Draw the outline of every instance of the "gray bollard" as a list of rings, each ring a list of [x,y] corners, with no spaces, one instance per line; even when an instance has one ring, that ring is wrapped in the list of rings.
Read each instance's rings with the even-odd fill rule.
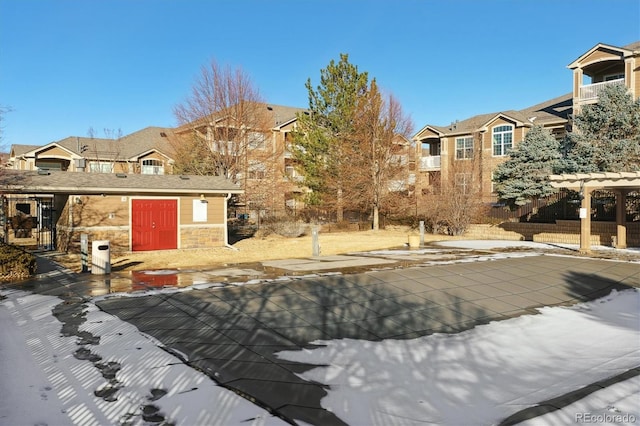
[[[88,264],[89,245],[88,244],[88,234],[81,234],[80,238],[81,248],[81,271],[83,272],[87,272],[89,271]]]
[[[419,223],[420,241],[420,246],[422,247],[424,246],[425,238],[425,228],[424,221],[420,221]]]
[[[314,257],[320,256],[319,234],[319,227],[315,224],[312,228],[312,252]]]

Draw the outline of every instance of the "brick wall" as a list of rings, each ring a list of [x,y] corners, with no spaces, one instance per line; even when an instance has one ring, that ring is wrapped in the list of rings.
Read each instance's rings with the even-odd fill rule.
[[[580,221],[558,220],[555,224],[543,223],[532,223],[506,222],[499,225],[491,225],[477,224],[471,225],[464,236],[471,239],[487,239],[520,240],[551,243],[570,244],[580,244]],[[616,222],[591,222],[591,245],[597,245],[612,246],[616,235]],[[627,223],[627,246],[640,247],[640,222]]]

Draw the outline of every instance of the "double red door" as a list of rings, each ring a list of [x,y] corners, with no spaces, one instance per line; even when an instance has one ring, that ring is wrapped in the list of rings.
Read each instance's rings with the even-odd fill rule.
[[[132,251],[141,251],[175,249],[177,248],[177,200],[159,199],[132,199],[132,224],[131,228],[132,236]]]

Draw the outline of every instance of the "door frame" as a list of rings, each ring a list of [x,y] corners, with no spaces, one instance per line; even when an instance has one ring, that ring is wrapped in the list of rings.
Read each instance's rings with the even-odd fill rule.
[[[181,201],[180,197],[176,196],[129,196],[129,250],[133,252],[133,200],[176,200],[176,249],[181,249],[180,228],[180,221]]]

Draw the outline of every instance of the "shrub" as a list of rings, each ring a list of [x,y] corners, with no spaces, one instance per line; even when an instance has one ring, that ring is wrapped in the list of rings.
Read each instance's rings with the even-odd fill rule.
[[[0,281],[5,281],[17,279],[26,278],[32,275],[36,272],[36,257],[32,254],[14,245],[0,243]]]

